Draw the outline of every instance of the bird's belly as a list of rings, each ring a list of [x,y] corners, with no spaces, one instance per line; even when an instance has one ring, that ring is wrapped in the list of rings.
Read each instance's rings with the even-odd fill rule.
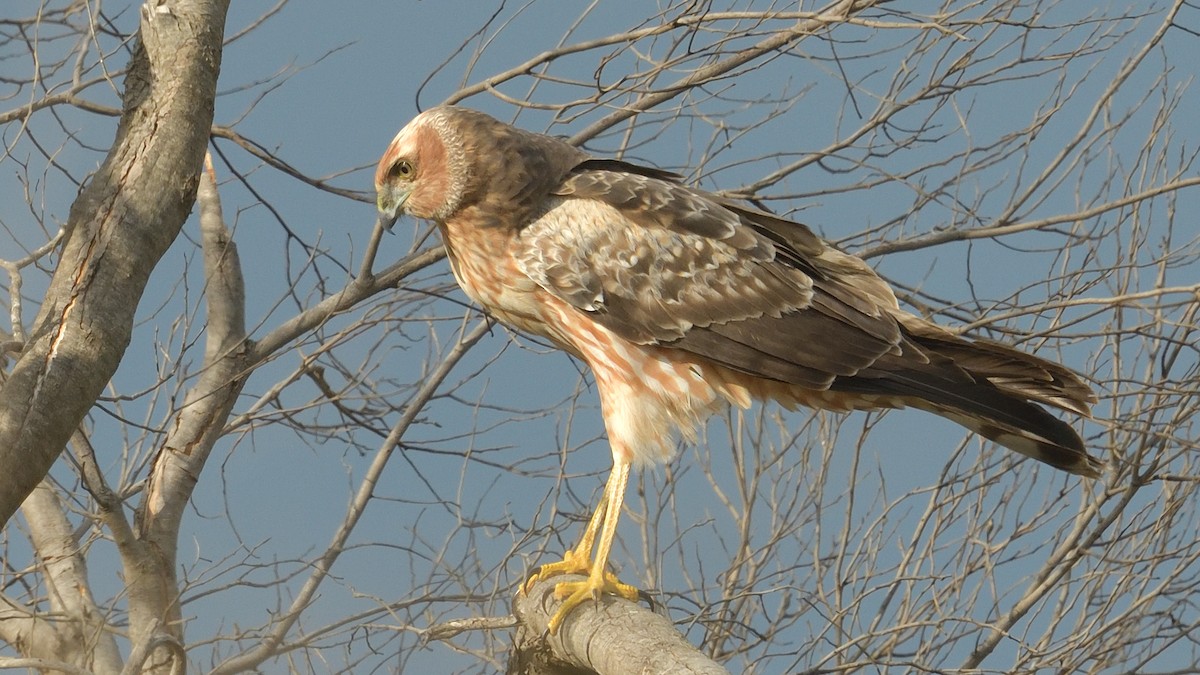
[[[614,456],[642,464],[666,462],[675,452],[677,434],[694,443],[699,427],[706,418],[730,402],[746,408],[751,402],[751,393],[732,378],[732,372],[706,362],[687,352],[657,345],[636,344],[617,335],[575,308],[556,300],[548,305],[548,320],[566,348],[586,362],[595,376],[609,440]]]

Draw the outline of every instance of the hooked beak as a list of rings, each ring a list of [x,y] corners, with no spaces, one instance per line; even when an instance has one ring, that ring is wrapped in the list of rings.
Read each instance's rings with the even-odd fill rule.
[[[403,211],[404,205],[411,193],[407,191],[396,191],[390,188],[384,188],[377,193],[377,208],[379,213],[378,224],[384,229],[390,232],[399,216]]]
[[[388,216],[380,212],[377,223],[377,227],[387,232],[391,233],[397,219],[395,216]]]

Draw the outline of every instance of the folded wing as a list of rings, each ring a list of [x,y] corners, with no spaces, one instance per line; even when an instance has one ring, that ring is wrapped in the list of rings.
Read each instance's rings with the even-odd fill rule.
[[[1065,368],[995,343],[965,340],[921,318],[901,311],[892,290],[861,260],[829,246],[805,226],[682,185],[673,174],[610,160],[588,160],[577,166],[553,192],[539,216],[519,233],[515,254],[522,271],[541,286],[628,341],[685,350],[734,371],[811,390],[882,397],[936,412],[1012,449],[1071,472],[1096,476],[1100,464],[1088,455],[1075,431],[1031,400],[1086,415],[1094,397],[1086,384]]]

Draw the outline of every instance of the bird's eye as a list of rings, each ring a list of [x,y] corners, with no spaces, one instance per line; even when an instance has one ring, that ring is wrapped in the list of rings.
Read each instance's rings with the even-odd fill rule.
[[[413,177],[415,171],[412,163],[407,160],[401,160],[392,166],[390,173],[392,178],[409,179]]]

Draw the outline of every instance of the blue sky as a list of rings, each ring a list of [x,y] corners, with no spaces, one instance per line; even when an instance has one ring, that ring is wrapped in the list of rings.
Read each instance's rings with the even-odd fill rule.
[[[577,3],[293,3],[226,48],[215,124],[229,125],[306,174],[363,193],[361,202],[323,193],[264,166],[226,140],[214,144],[255,190],[252,195],[217,158],[225,211],[241,251],[247,283],[248,322],[258,336],[347,282],[375,221],[371,182],[374,162],[396,131],[420,109],[437,104],[458,88],[555,46],[582,9]],[[581,526],[554,510],[585,517],[610,465],[594,390],[578,363],[497,326],[448,379],[457,385],[430,406],[389,466],[384,483],[301,630],[429,592],[495,594],[492,604],[432,603],[415,614],[371,615],[371,624],[427,624],[468,615],[482,606],[499,615],[522,572],[572,543]],[[1028,176],[1063,149],[1121,66],[1157,24],[1154,17],[1118,37],[1106,58],[1053,59],[1016,71],[1029,77],[965,91],[936,113],[918,105],[894,119],[907,130],[932,118],[925,145],[890,149],[882,136],[808,167],[764,195],[771,206],[854,250],[972,220],[963,205],[995,219]],[[916,32],[843,26],[837,47],[813,38],[761,68],[646,115],[660,125],[634,131],[630,158],[686,173],[709,189],[734,189],[850,135],[895,75],[893,46],[916,43]],[[369,433],[321,438],[291,433],[278,415],[218,444],[181,535],[181,562],[191,576],[215,576],[204,587],[302,572],[330,538],[380,439]],[[770,584],[804,597],[813,559],[838,548],[841,524],[869,534],[879,551],[898,551],[914,535],[927,491],[947,466],[972,467],[979,444],[954,425],[918,412],[849,417],[839,434],[816,432],[766,473],[792,488],[778,495],[764,482],[756,502],[761,512],[795,497],[804,486],[859,484],[857,499],[830,489],[824,525],[778,545]],[[726,424],[718,419],[708,427],[707,449],[684,449],[677,463],[639,477],[614,561],[631,581],[653,580],[679,618],[703,570],[723,568],[744,514],[721,503],[738,489]],[[440,264],[395,294],[334,320],[298,348],[308,356],[367,316],[374,326],[338,343],[335,356],[399,405],[428,360],[446,352],[461,327],[479,320]],[[1001,242],[958,243],[870,260],[889,278],[958,306],[950,315],[967,317],[1045,300],[1039,281],[1076,264],[1055,231],[1007,237]],[[1138,154],[1160,106],[1146,91],[1182,92],[1181,110],[1198,109],[1185,65],[1196,41],[1180,32],[1152,57],[1104,115],[1131,115],[1080,165],[1059,173],[1018,219],[1029,220],[1073,211],[1096,194],[1119,194],[1121,183],[1153,182]],[[150,425],[162,424],[168,401],[141,395],[181,361],[192,374],[199,365],[198,328],[179,331],[174,318],[196,311],[202,287],[193,221],[157,269],[140,311],[142,324],[115,379],[108,412]],[[995,452],[986,455],[987,476],[997,484],[977,498],[981,512],[1010,502],[1018,520],[1053,502],[1063,525],[1086,498],[1074,480],[1022,462],[1015,471]],[[957,177],[954,162],[907,177],[905,172],[967,148],[984,148],[1046,110],[1060,74],[1078,88],[1023,152],[966,177],[934,205],[919,204],[922,189]],[[300,585],[295,580],[285,589],[235,587],[188,603],[189,640],[260,623]],[[363,657],[360,641],[337,659],[414,672],[487,669],[472,657],[384,628],[377,632],[381,656]],[[969,53],[1002,60],[1015,54],[1068,52],[1087,30],[953,42],[912,66],[922,77]],[[1065,331],[1081,338],[1042,353],[1113,384],[1092,319]],[[767,408],[732,417],[747,441],[761,412],[764,437],[787,446],[794,431],[838,420]],[[114,477],[127,462],[123,448],[147,455],[135,429],[97,413],[94,430]],[[648,3],[614,1],[594,10],[579,25],[572,41],[600,37],[628,24]],[[534,111],[514,117],[525,128],[569,136],[606,113],[579,108],[580,118],[551,126],[549,114]],[[293,350],[257,372],[247,387],[243,407],[297,367],[301,357]],[[380,264],[398,259],[427,233],[427,227],[405,219],[383,243]],[[51,220],[64,221],[76,186],[54,175],[38,188]],[[303,422],[332,422],[335,414],[305,409],[318,392],[303,380],[281,396]],[[507,96],[554,103],[578,89],[516,81],[499,88]],[[111,139],[112,119],[72,112],[65,117],[101,148]],[[1180,112],[1169,142],[1179,158],[1196,151],[1200,127]],[[1146,207],[1145,231],[1121,230],[1156,247],[1166,238],[1161,203]],[[758,130],[734,133],[760,112],[739,102],[775,98],[783,114]],[[1000,570],[989,593],[1011,598],[1032,568],[1016,564]],[[598,71],[594,56],[556,62],[554,73],[586,81]],[[263,3],[232,3],[228,36],[257,19]],[[473,47],[453,54],[496,11],[486,48],[471,67]],[[485,93],[464,102],[511,121],[515,108]],[[81,176],[100,159],[73,146],[59,159]],[[606,63],[599,76],[610,81],[640,62],[627,52]],[[38,241],[29,218],[5,216],[14,240]],[[1168,273],[1176,286],[1200,279],[1195,258]],[[597,154],[619,150],[624,138],[613,132],[588,145]],[[1047,330],[1054,314],[1016,320],[1019,330]],[[113,583],[111,557],[92,569],[99,587]],[[1062,2],[1039,19],[1049,25],[1078,10]],[[825,630],[815,615],[793,639],[802,643]],[[1098,276],[1086,292],[1099,298],[1119,290]],[[668,483],[676,488],[668,509],[639,495],[664,493]],[[1169,205],[1178,212],[1198,206],[1194,189]],[[1118,263],[1120,237],[1094,248]],[[950,523],[938,538],[964,537],[965,521]],[[1162,89],[1149,85],[1167,62],[1175,66]],[[428,302],[428,289],[447,290],[451,302]],[[94,99],[116,106],[116,94],[98,87]],[[323,283],[303,261],[316,250]],[[132,31],[137,13],[130,8],[117,21]],[[36,296],[46,280],[32,277],[25,292]],[[821,439],[837,445],[825,467]],[[9,181],[0,190],[10,202],[20,189]],[[777,607],[785,593],[767,593],[763,604]],[[857,456],[856,435],[874,425]],[[715,579],[705,576],[704,593],[719,593]],[[1089,422],[1084,433],[1096,438],[1104,429]],[[1153,268],[1136,283],[1152,286]],[[674,105],[690,116],[675,123]]]

